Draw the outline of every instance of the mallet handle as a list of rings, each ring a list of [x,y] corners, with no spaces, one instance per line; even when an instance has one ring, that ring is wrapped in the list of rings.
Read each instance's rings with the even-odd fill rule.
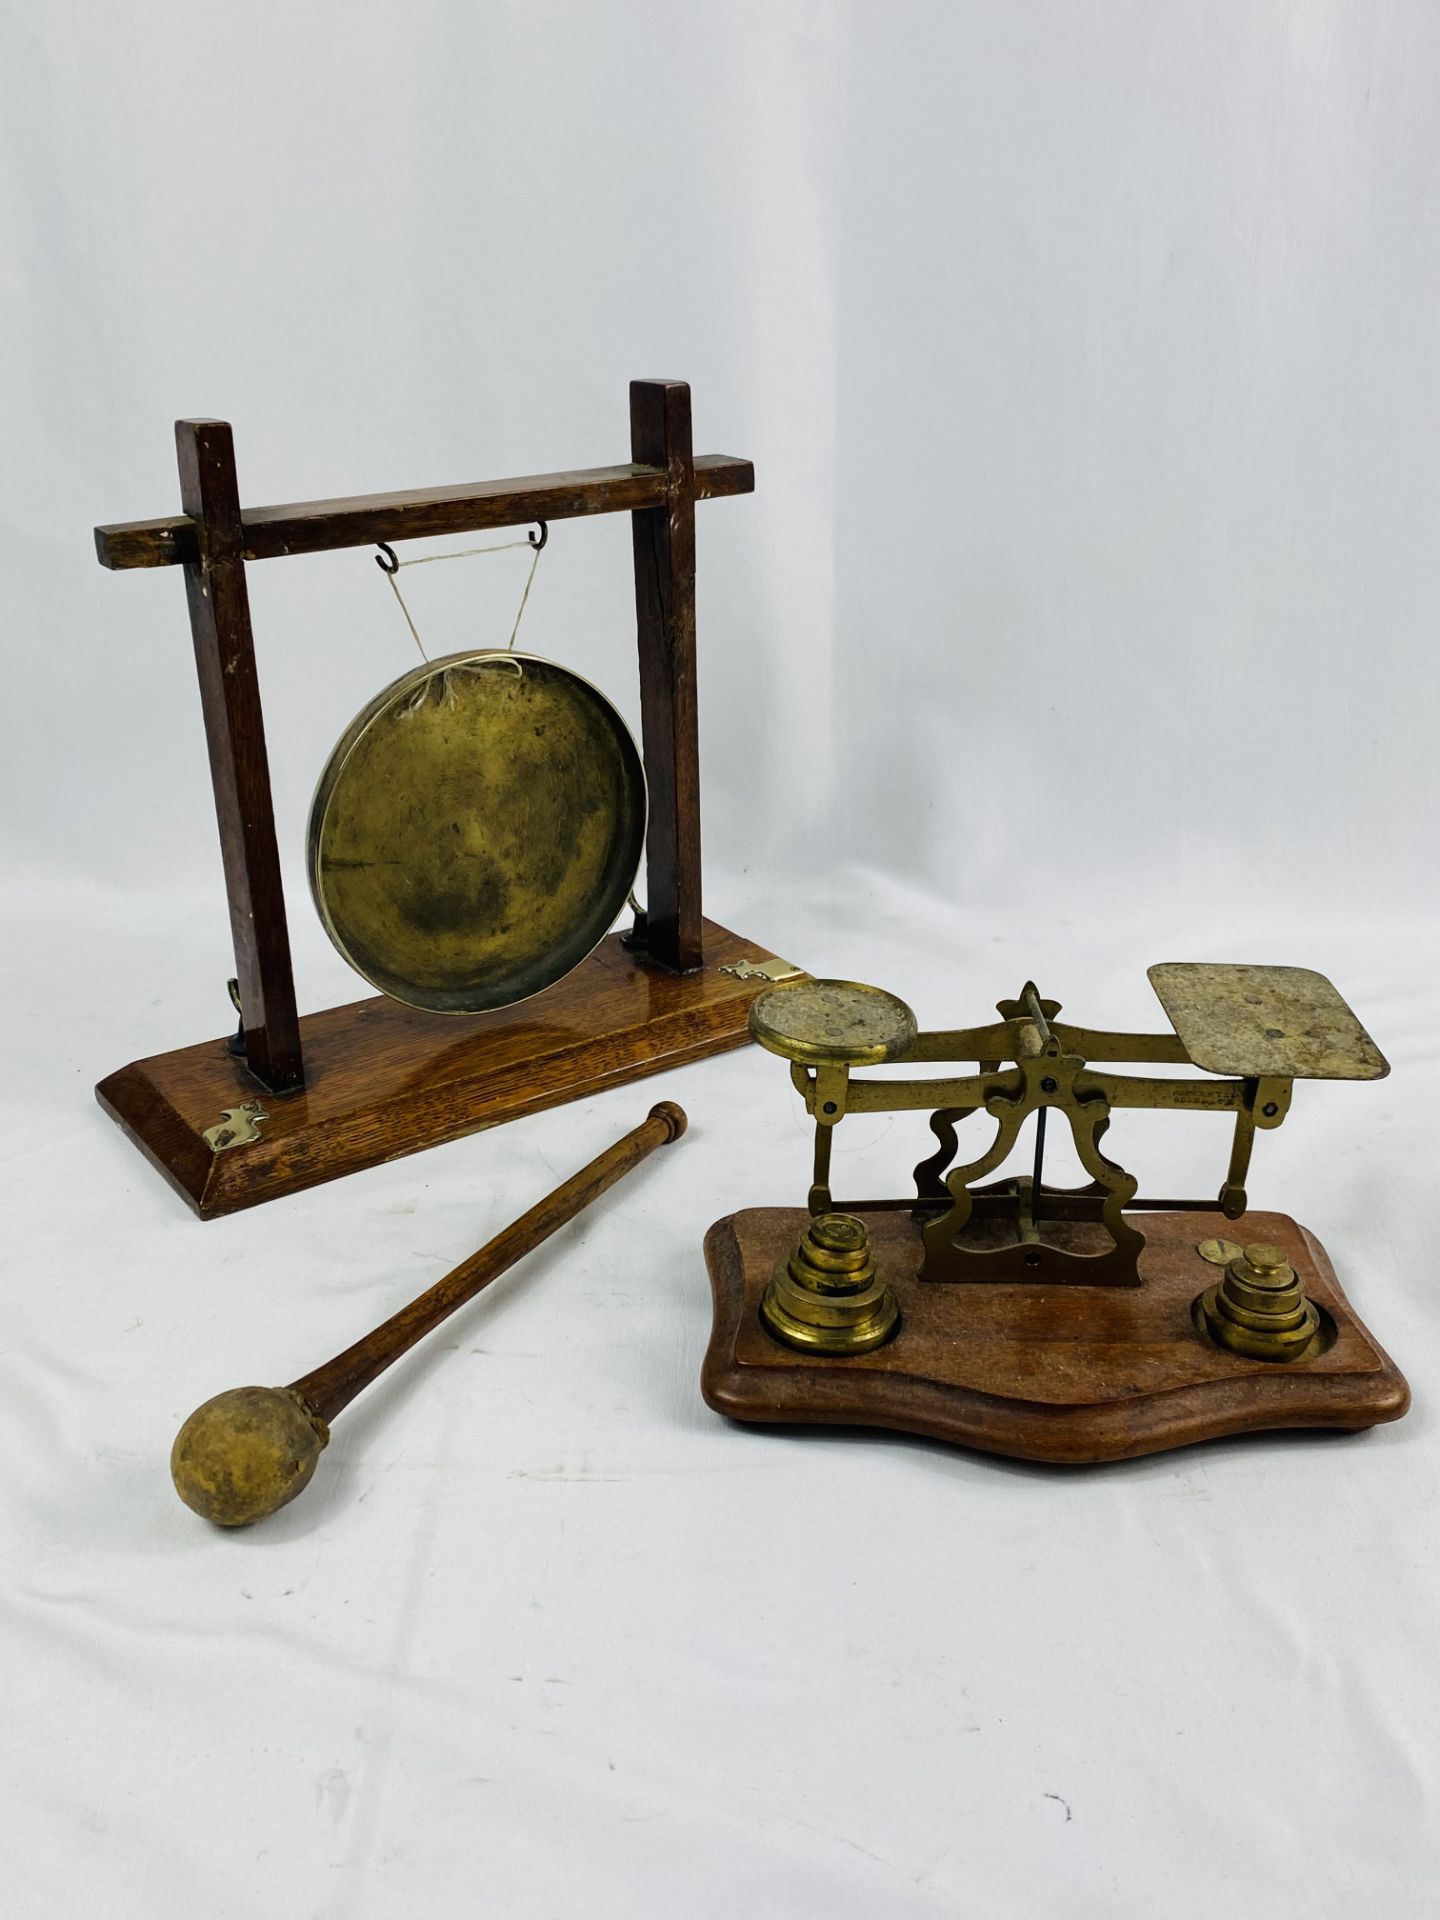
[[[681,1136],[688,1119],[679,1105],[666,1101],[654,1106],[646,1120],[608,1148],[411,1303],[346,1350],[290,1386],[327,1424],[384,1370],[453,1313],[625,1175],[657,1147]]]

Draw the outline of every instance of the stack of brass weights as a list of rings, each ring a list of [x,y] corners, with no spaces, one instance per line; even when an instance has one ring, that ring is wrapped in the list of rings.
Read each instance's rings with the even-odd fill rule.
[[[891,1339],[899,1326],[899,1308],[893,1291],[876,1269],[865,1224],[853,1215],[827,1212],[816,1217],[787,1259],[780,1261],[762,1299],[761,1317],[768,1330],[783,1343],[802,1350],[844,1355],[866,1353]]]
[[[1321,1326],[1318,1311],[1306,1297],[1296,1273],[1279,1249],[1266,1243],[1247,1246],[1228,1262],[1222,1280],[1204,1292],[1198,1303],[1199,1315],[1214,1343],[1247,1358],[1284,1361],[1298,1359],[1310,1350]]]

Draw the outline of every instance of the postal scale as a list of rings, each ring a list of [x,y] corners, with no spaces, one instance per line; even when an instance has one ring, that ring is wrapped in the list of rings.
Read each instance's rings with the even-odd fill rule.
[[[1246,1181],[1255,1136],[1286,1121],[1296,1080],[1372,1081],[1389,1066],[1337,990],[1319,973],[1285,965],[1161,964],[1148,969],[1170,1030],[1140,1035],[1062,1024],[1059,1005],[1028,981],[986,1026],[926,1033],[904,1001],[872,985],[805,978],[764,991],[749,1011],[752,1037],[783,1059],[815,1125],[813,1174],[805,1208],[754,1207],[716,1222],[704,1242],[715,1310],[701,1388],[710,1407],[740,1421],[891,1428],[1027,1460],[1079,1464],[1124,1459],[1223,1435],[1290,1427],[1362,1429],[1403,1416],[1410,1400],[1403,1377],[1351,1308],[1317,1237],[1286,1214],[1248,1211]],[[1138,1179],[1103,1150],[1112,1115],[1128,1107],[1233,1117],[1228,1169],[1215,1199],[1137,1199]],[[914,1167],[914,1194],[895,1199],[835,1199],[830,1174],[834,1131],[847,1114],[928,1110],[937,1150]],[[1065,1190],[1044,1181],[1045,1129],[1052,1115],[1067,1124],[1088,1184]],[[1029,1121],[1033,1123],[1033,1170],[993,1181]],[[973,1156],[956,1165],[965,1122],[988,1127]],[[1129,1064],[1188,1066],[1185,1076],[1116,1071]],[[870,1077],[865,1069],[914,1065],[915,1077]],[[953,1062],[975,1062],[968,1075],[936,1074]]]

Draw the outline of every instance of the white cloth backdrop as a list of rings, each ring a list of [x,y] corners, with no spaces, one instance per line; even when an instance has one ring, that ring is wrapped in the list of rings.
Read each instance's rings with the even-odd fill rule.
[[[1425,0],[1132,0],[1132,4],[309,5],[54,1],[8,8],[4,37],[0,571],[6,609],[4,1006],[0,1899],[18,1917],[504,1915],[1431,1916],[1440,1909],[1435,1095],[1436,624],[1440,609],[1440,13]],[[745,1052],[201,1228],[94,1107],[91,1083],[126,1060],[223,1030],[230,956],[181,586],[175,573],[102,574],[90,526],[175,510],[171,419],[208,412],[234,421],[243,495],[253,503],[609,462],[626,455],[625,381],[652,373],[693,382],[697,448],[754,456],[755,497],[702,508],[698,541],[708,909],[810,969],[882,981],[933,1024],[976,1019],[1031,972],[1089,1023],[1147,1024],[1149,961],[1229,957],[1317,965],[1355,1002],[1396,1068],[1378,1087],[1302,1087],[1289,1125],[1259,1143],[1252,1196],[1309,1221],[1416,1392],[1410,1418],[1366,1437],[1230,1442],[1105,1471],[1042,1472],[916,1442],[730,1429],[698,1399],[709,1306],[699,1243],[717,1215],[803,1192],[806,1133],[778,1063]],[[179,1418],[223,1385],[292,1378],[374,1323],[637,1118],[662,1090],[690,1108],[694,1129],[347,1413],[305,1499],[249,1536],[213,1533],[174,1501],[165,1456]],[[367,552],[255,567],[251,588],[303,1005],[357,997],[309,912],[299,860],[309,784],[349,714],[412,655]],[[555,527],[523,631],[636,707],[627,529],[610,519]],[[411,576],[421,629],[456,645],[506,631],[526,562],[513,554]],[[1112,1136],[1153,1186],[1212,1187],[1224,1147],[1205,1125],[1134,1115]],[[852,1120],[838,1161],[851,1191],[895,1184],[917,1156],[910,1125]]]

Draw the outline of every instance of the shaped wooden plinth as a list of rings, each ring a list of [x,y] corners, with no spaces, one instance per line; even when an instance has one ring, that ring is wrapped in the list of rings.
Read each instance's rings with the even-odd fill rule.
[[[702,1372],[702,1392],[710,1407],[740,1421],[888,1427],[1016,1458],[1065,1464],[1090,1464],[1128,1458],[1230,1434],[1295,1427],[1362,1429],[1404,1415],[1410,1392],[1400,1372],[1353,1313],[1320,1243],[1287,1215],[1253,1213],[1234,1223],[1215,1213],[1158,1213],[1133,1216],[1146,1237],[1140,1289],[998,1283],[957,1286],[919,1281],[922,1247],[917,1226],[906,1212],[865,1212],[877,1265],[896,1291],[902,1319],[897,1337],[872,1353],[832,1359],[791,1351],[769,1336],[759,1317],[760,1299],[777,1262],[796,1243],[810,1219],[802,1209],[753,1209],[730,1216],[711,1228],[704,1245],[714,1298],[714,1325]],[[1271,1243],[1282,1249],[1321,1313],[1329,1344],[1313,1358],[1286,1364],[1249,1360],[1216,1348],[1195,1325],[1191,1305],[1218,1274],[1196,1249],[1208,1237]]]
[[[767,981],[735,978],[720,969],[739,960],[764,961],[770,953],[707,921],[702,923],[703,967],[683,976],[648,966],[612,935],[563,981],[526,1002],[491,1013],[455,1017],[423,1013],[380,996],[304,1017],[300,1022],[307,1085],[280,1096],[262,1090],[221,1038],[134,1063],[99,1083],[97,1100],[203,1219],[234,1211],[534,1112],[746,1044],[748,1006]],[[229,1112],[238,1114],[237,1132],[257,1137],[216,1148],[204,1138]],[[245,1103],[257,1101],[262,1112],[247,1124]]]

